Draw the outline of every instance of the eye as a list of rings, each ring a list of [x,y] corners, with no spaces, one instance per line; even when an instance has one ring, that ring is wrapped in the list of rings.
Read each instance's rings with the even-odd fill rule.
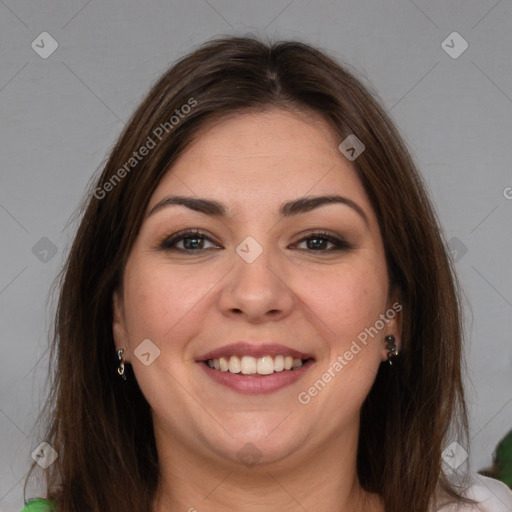
[[[299,249],[302,250],[307,250],[317,252],[328,252],[346,250],[351,249],[352,246],[342,239],[325,232],[315,232],[301,239],[297,244],[306,243],[306,249]],[[331,249],[327,249],[328,244],[332,245]]]
[[[163,239],[158,245],[159,249],[167,251],[184,252],[199,252],[204,250],[213,248],[217,249],[222,248],[215,244],[207,235],[196,229],[188,229],[190,230],[181,231]],[[303,238],[296,243],[294,247],[310,252],[329,252],[347,250],[354,247],[342,239],[325,232],[314,232]],[[306,243],[306,248],[300,248],[298,245]],[[211,243],[213,247],[205,247],[206,243]],[[182,244],[181,248],[178,244]],[[327,247],[330,243],[331,247]]]
[[[204,245],[206,241],[211,241],[206,235],[198,230],[191,229],[189,230],[183,231],[176,233],[171,236],[166,238],[160,243],[158,247],[163,250],[170,251],[195,252],[206,249]],[[178,247],[179,243],[183,243],[183,247]],[[214,244],[214,248],[218,248],[220,247]]]

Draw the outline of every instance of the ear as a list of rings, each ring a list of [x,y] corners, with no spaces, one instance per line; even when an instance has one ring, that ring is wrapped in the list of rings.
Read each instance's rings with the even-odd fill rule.
[[[112,329],[116,352],[122,348],[125,349],[125,355],[127,351],[127,332],[125,324],[123,301],[121,295],[118,290],[113,291],[112,304]]]
[[[387,343],[384,338],[389,335],[393,335],[395,339],[395,344],[401,351],[402,345],[403,313],[403,307],[400,295],[399,293],[393,293],[390,297],[387,304],[387,308],[384,313],[386,325],[383,330],[382,341],[382,350],[381,357],[382,361],[387,361],[388,357],[388,350],[386,347]]]

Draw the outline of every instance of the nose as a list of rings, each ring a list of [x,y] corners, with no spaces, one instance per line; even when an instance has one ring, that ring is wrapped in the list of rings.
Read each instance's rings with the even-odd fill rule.
[[[261,255],[255,260],[250,263],[246,261],[235,252],[233,254],[233,269],[227,275],[219,300],[219,305],[223,314],[232,317],[242,317],[246,320],[253,323],[262,323],[271,320],[279,320],[289,315],[297,299],[289,286],[285,268],[277,263],[277,258],[270,258],[269,250],[264,249]]]

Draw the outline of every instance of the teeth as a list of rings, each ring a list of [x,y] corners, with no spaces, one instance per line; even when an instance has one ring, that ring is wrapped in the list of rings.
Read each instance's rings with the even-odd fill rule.
[[[231,356],[230,361],[229,359],[229,364],[228,368],[229,372],[234,373],[240,373],[241,369],[240,368],[240,359],[236,356]]]
[[[302,364],[302,360],[297,358],[298,359],[293,359],[292,368],[293,369],[295,369],[301,367],[303,363]]]
[[[255,358],[247,356],[243,356],[241,360],[241,373],[246,374],[252,374],[256,373],[257,369],[257,362]]]
[[[274,362],[274,371],[278,372],[284,370],[284,357],[281,355],[279,355],[275,357]]]
[[[257,362],[257,373],[261,375],[268,375],[273,373],[274,371],[274,362],[272,357],[270,356],[265,356],[260,358],[259,358]],[[250,358],[253,359],[255,358]]]
[[[275,372],[279,372],[285,370],[291,370],[299,368],[303,365],[303,360],[289,356],[278,355],[274,357],[270,356],[265,356],[258,358],[247,356],[238,357],[234,355],[230,357],[224,357],[206,360],[210,368],[226,372],[237,373],[248,375],[260,374],[258,375],[269,375]]]

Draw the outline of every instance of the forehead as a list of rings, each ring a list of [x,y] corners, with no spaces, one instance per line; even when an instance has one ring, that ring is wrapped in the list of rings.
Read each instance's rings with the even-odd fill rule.
[[[252,111],[232,114],[214,121],[207,123],[199,130],[197,140],[188,148],[217,153],[222,153],[234,157],[255,154],[263,150],[267,154],[274,154],[287,153],[292,149],[294,154],[300,146],[302,156],[334,156],[338,143],[336,134],[330,125],[317,112],[291,112],[275,108],[262,111]],[[219,144],[223,145],[220,152]]]
[[[281,202],[301,196],[340,193],[350,196],[368,209],[370,205],[358,176],[352,164],[338,150],[339,138],[327,122],[316,113],[291,113],[280,109],[261,112],[249,112],[221,119],[204,127],[166,174],[155,191],[148,206],[148,210],[169,193],[214,197],[237,210],[243,206],[268,207],[270,200]]]

